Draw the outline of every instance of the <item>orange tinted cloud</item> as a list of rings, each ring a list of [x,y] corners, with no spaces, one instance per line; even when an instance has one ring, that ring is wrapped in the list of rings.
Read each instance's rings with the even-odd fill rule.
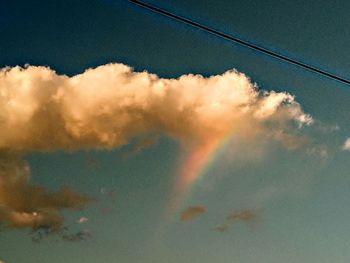
[[[184,222],[189,222],[197,218],[206,212],[208,210],[203,206],[192,206],[190,207],[189,207],[181,213],[180,218],[181,221]]]
[[[17,157],[8,157],[0,156],[0,226],[4,229],[24,228],[39,229],[43,227],[59,230],[63,223],[63,217],[60,212],[64,209],[79,209],[93,200],[84,195],[75,192],[67,186],[62,187],[56,192],[51,192],[40,186],[35,186],[30,184],[30,171],[25,161],[13,159]]]
[[[243,135],[252,141],[260,135],[264,135],[280,141],[290,148],[295,148],[301,141],[295,136],[289,135],[290,123],[295,123],[297,128],[314,122],[309,114],[304,113],[299,104],[292,95],[285,92],[279,92],[259,90],[246,75],[234,70],[230,70],[220,75],[205,77],[199,75],[187,74],[175,79],[166,79],[147,72],[134,72],[131,67],[121,64],[106,64],[71,77],[60,75],[50,68],[41,66],[11,67],[0,69],[0,152],[8,162],[9,158],[7,154],[17,156],[10,170],[0,167],[0,187],[4,190],[0,195],[0,222],[10,228],[35,227],[43,225],[58,226],[62,224],[61,209],[69,208],[75,209],[89,202],[89,198],[74,192],[69,188],[62,188],[59,192],[53,193],[29,183],[29,167],[21,164],[21,159],[26,153],[56,151],[62,150],[69,151],[88,149],[112,149],[127,144],[135,138],[147,138],[135,148],[136,152],[154,143],[151,138],[155,135],[165,135],[187,145],[205,145],[210,140],[219,139],[229,134]],[[196,207],[183,214],[182,221],[190,221],[205,212],[205,208]]]
[[[258,90],[248,77],[234,70],[206,78],[200,75],[187,74],[175,79],[164,79],[147,72],[135,72],[128,66],[121,64],[107,64],[71,77],[60,75],[46,67],[29,66],[25,68],[16,67],[0,69],[0,149],[9,149],[23,152],[112,148],[123,145],[138,136],[156,133],[163,134],[182,141],[204,142],[207,138],[220,137],[230,131],[241,132],[247,134],[253,129],[260,130],[265,127],[267,133],[273,131],[271,121],[281,130],[286,122],[293,121],[298,125],[310,124],[313,118],[305,114],[292,95],[282,92]],[[269,129],[263,124],[269,123]],[[289,142],[293,139],[283,138]]]

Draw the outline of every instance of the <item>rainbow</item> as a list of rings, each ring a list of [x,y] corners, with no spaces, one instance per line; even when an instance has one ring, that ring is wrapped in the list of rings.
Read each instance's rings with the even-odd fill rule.
[[[226,147],[229,143],[231,136],[231,132],[227,135],[216,138],[212,138],[207,140],[203,143],[198,146],[193,147],[189,150],[187,150],[176,176],[176,180],[171,199],[168,212],[172,214],[182,207],[191,190],[199,179],[203,177],[213,164],[223,152],[225,152]]]

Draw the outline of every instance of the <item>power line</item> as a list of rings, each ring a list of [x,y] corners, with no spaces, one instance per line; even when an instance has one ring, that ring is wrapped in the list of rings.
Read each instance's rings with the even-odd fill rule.
[[[337,75],[304,63],[291,58],[286,56],[256,45],[236,37],[219,31],[184,17],[175,14],[147,3],[137,0],[129,0],[130,2],[159,14],[169,17],[173,19],[189,25],[207,32],[218,37],[222,38],[241,45],[259,52],[269,56],[283,61],[297,66],[299,67],[335,80],[345,84],[350,85],[350,81]]]

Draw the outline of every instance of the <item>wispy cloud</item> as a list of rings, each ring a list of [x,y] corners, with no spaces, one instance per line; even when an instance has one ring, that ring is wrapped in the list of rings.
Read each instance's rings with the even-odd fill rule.
[[[249,225],[253,225],[257,221],[259,217],[257,211],[252,209],[242,209],[244,210],[239,210],[231,212],[229,214],[226,218],[225,222],[214,227],[212,230],[223,233],[228,232],[232,226],[233,225],[241,222],[245,223]]]
[[[223,233],[225,233],[229,231],[230,225],[226,223],[221,224],[217,225],[216,226],[212,228],[212,230]]]
[[[48,239],[52,237],[57,241],[61,240],[62,241],[73,242],[77,242],[89,240],[92,236],[89,230],[81,230],[74,232],[70,231],[68,227],[63,227],[57,230],[53,230],[52,228],[44,227],[41,228],[35,231],[30,232],[31,240],[36,243],[41,243],[43,240]]]
[[[347,138],[342,147],[343,150],[346,151],[350,151],[350,138]]]
[[[328,155],[328,149],[327,145],[323,144],[319,144],[321,145],[316,145],[306,148],[306,153],[309,155],[317,156],[322,158],[326,158]]]
[[[240,221],[247,222],[251,222],[257,219],[257,215],[255,211],[248,209],[243,209],[245,210],[235,211],[230,213],[227,217],[227,221],[231,223],[235,223]]]

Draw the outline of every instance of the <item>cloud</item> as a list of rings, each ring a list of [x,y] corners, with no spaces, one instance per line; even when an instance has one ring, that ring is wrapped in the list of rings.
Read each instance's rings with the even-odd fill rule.
[[[71,234],[62,234],[61,236],[62,240],[72,242],[76,242],[88,240],[91,236],[90,232],[85,230],[86,231],[79,231],[75,233]]]
[[[243,210],[230,213],[227,217],[227,221],[234,223],[241,221],[246,222],[251,222],[257,219],[257,215],[255,211],[249,209],[245,209]]]
[[[81,217],[76,221],[78,224],[82,224],[86,223],[89,219],[86,217]]]
[[[263,136],[282,142],[288,149],[298,147],[302,140],[298,135],[293,135],[292,126],[299,127],[313,123],[311,116],[303,112],[293,96],[285,92],[279,92],[259,90],[244,74],[231,70],[219,75],[208,77],[190,74],[181,76],[176,79],[165,79],[147,72],[134,72],[131,67],[121,64],[106,64],[71,77],[57,74],[54,70],[43,66],[9,67],[0,69],[0,152],[4,160],[1,164],[11,160],[11,169],[0,167],[0,223],[5,224],[7,228],[39,227],[43,225],[57,227],[62,224],[61,210],[67,208],[75,209],[89,202],[89,198],[66,187],[54,193],[29,183],[29,168],[23,159],[25,154],[33,152],[72,151],[88,149],[111,149],[126,145],[136,138],[143,138],[133,152],[137,152],[143,148],[150,146],[159,135],[165,135],[193,148],[231,134],[239,135],[251,140]],[[188,214],[196,215],[204,212],[198,208]]]
[[[328,155],[328,147],[324,144],[320,144],[315,146],[309,147],[306,149],[306,153],[309,155],[317,156],[322,158],[326,158]]]
[[[346,151],[350,151],[350,138],[347,138],[342,147],[343,150]]]
[[[328,125],[318,121],[316,121],[315,124],[315,128],[319,131],[323,133],[328,134],[335,132],[337,132],[341,130],[340,126],[337,124],[328,124]]]
[[[152,146],[156,143],[159,138],[159,136],[149,136],[151,137],[143,138],[142,138],[134,143],[131,149],[123,153],[122,157],[123,159],[127,159],[135,155]]]
[[[89,230],[81,230],[74,232],[70,231],[68,227],[62,227],[61,229],[55,230],[53,231],[51,228],[43,227],[39,229],[30,233],[31,237],[31,240],[36,243],[39,243],[46,239],[50,238],[51,236],[55,237],[56,242],[60,240],[70,242],[76,242],[85,241],[91,238],[92,236]]]
[[[208,210],[203,206],[191,206],[182,212],[180,216],[180,220],[183,222],[189,222],[197,218],[206,212]]]
[[[240,222],[243,222],[249,225],[251,225],[257,221],[258,217],[258,215],[256,211],[252,209],[242,209],[244,210],[240,210],[232,212],[227,216],[225,222],[214,227],[212,230],[223,233],[228,232],[232,225],[236,224]]]
[[[226,223],[218,225],[211,229],[218,232],[225,233],[229,231],[230,225]]]
[[[49,68],[36,66],[4,68],[0,71],[0,149],[10,149],[23,152],[40,151],[71,150],[105,148],[112,148],[127,144],[133,137],[154,133],[161,133],[182,141],[191,141],[202,142],[210,138],[220,136],[229,132],[247,132],[249,129],[273,122],[281,125],[289,121],[294,121],[299,125],[312,123],[312,118],[303,112],[293,96],[285,92],[261,91],[243,74],[236,71],[228,71],[223,74],[206,78],[200,75],[184,75],[176,79],[164,79],[146,72],[135,72],[128,66],[121,64],[110,64],[87,70],[83,73],[72,77],[57,74]]]
[[[15,156],[9,156],[8,154],[4,156],[0,156],[0,225],[2,229],[11,229],[30,228],[34,230],[44,227],[48,227],[57,230],[63,225],[63,218],[59,212],[63,209],[71,209],[75,210],[80,208],[92,201],[92,199],[84,195],[75,192],[67,186],[63,186],[56,192],[51,192],[42,187],[31,185],[29,181],[30,175],[30,171],[29,167],[25,161],[19,159]]]

